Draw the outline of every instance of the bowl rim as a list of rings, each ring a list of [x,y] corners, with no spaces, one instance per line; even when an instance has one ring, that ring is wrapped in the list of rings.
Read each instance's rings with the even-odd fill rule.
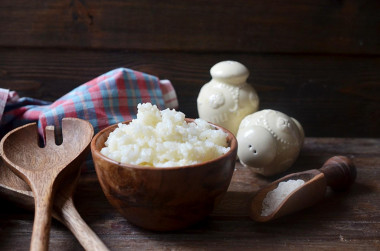
[[[229,146],[230,150],[224,154],[216,158],[200,163],[190,165],[178,166],[171,166],[167,167],[159,166],[144,166],[132,164],[127,164],[116,161],[102,154],[96,147],[96,143],[97,139],[107,131],[118,126],[118,124],[125,124],[130,123],[133,119],[128,120],[110,125],[98,132],[93,138],[91,142],[91,153],[96,155],[100,158],[106,160],[106,161],[123,168],[135,169],[144,170],[155,170],[159,171],[166,170],[174,170],[191,168],[203,166],[213,162],[216,162],[221,160],[232,154],[236,151],[235,158],[237,158],[237,153],[238,143],[236,138],[234,134],[225,128],[207,121],[205,121],[215,128],[222,130],[228,134],[227,138],[231,138]],[[187,123],[196,121],[192,118],[184,118]],[[111,133],[114,129],[110,131]]]

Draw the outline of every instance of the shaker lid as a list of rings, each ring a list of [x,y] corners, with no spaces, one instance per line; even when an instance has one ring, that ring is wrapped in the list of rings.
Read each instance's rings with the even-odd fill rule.
[[[246,82],[247,79],[249,75],[249,70],[242,64],[236,61],[233,61],[229,60],[227,61],[223,61],[216,64],[210,69],[210,73],[213,79],[216,79],[224,81],[228,83],[229,84],[238,85]]]

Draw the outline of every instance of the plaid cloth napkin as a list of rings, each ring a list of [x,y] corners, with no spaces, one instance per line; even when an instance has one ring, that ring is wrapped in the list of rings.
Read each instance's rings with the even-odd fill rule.
[[[8,131],[21,125],[32,122],[37,122],[39,133],[44,137],[44,128],[48,125],[53,125],[60,128],[60,121],[65,117],[78,117],[89,121],[94,127],[95,133],[109,125],[128,120],[136,117],[138,103],[142,103],[149,102],[157,105],[158,109],[172,108],[178,108],[178,103],[175,91],[169,80],[160,80],[156,77],[140,72],[124,68],[119,68],[104,74],[76,88],[53,103],[31,98],[20,98],[16,92],[0,88],[0,138]]]

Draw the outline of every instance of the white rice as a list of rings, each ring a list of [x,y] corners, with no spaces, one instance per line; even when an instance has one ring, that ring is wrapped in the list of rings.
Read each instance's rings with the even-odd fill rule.
[[[216,129],[204,120],[198,118],[191,123],[186,123],[184,113],[168,109],[161,111],[156,106],[149,103],[144,103],[137,106],[138,110],[137,117],[128,124],[123,124],[119,123],[117,128],[111,133],[105,143],[105,147],[101,149],[101,153],[114,160],[121,163],[146,166],[165,167],[190,165],[212,160],[224,154],[230,150],[227,141],[227,134],[221,130]]]

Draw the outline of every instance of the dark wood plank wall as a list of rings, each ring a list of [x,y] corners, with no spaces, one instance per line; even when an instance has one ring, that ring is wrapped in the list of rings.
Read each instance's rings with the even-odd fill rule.
[[[304,125],[306,136],[323,137],[380,137],[380,26],[380,1],[330,0],[248,1],[244,0],[230,1],[157,1],[149,0],[129,1],[115,0],[109,1],[91,0],[53,0],[49,1],[1,0],[0,5],[0,87],[17,90],[20,94],[48,100],[55,100],[75,87],[109,70],[119,67],[128,67],[171,80],[179,96],[180,108],[189,117],[197,117],[196,98],[202,85],[210,80],[209,68],[219,61],[229,59],[240,61],[251,70],[249,81],[256,89],[261,100],[260,109],[268,108],[280,110],[298,119]]]

